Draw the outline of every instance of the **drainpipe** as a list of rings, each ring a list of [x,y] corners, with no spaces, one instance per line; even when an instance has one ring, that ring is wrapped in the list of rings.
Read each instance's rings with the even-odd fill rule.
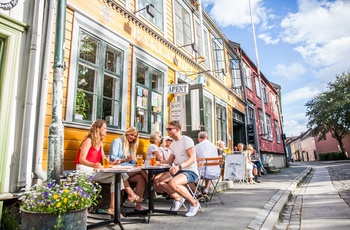
[[[51,48],[53,33],[53,29],[55,13],[56,1],[48,1],[48,2],[45,14],[46,16],[44,23],[44,27],[43,31],[45,31],[44,38],[42,39],[43,49],[43,54],[41,62],[43,65],[42,71],[40,75],[42,77],[39,107],[38,121],[37,132],[37,137],[35,153],[35,167],[34,171],[36,176],[40,179],[45,181],[47,178],[47,173],[43,170],[42,161],[44,141],[45,126],[45,122],[47,102],[48,89],[49,81],[49,72],[50,62],[49,62],[51,54]]]
[[[64,59],[64,48],[66,17],[66,0],[58,0],[57,8],[56,25],[55,49],[54,60],[53,88],[52,108],[52,112],[51,123],[49,127],[48,148],[48,165],[47,176],[49,181],[56,180],[54,181],[59,181],[60,177],[63,173],[63,144],[64,136],[62,118],[63,87],[63,82],[65,66]]]
[[[42,19],[43,15],[44,1],[34,1],[33,19],[31,29],[30,48],[29,53],[27,81],[25,92],[25,99],[23,121],[23,125],[21,141],[21,152],[18,178],[17,185],[17,189],[31,186],[31,176],[33,161],[36,126],[36,116],[37,112],[36,108],[36,104],[39,94],[37,94],[38,91],[40,66],[39,62],[40,58],[40,42],[42,30]]]

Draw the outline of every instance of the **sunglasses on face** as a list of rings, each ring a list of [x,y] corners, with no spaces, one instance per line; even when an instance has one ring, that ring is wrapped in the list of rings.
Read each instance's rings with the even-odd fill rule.
[[[167,130],[168,132],[172,130],[173,129],[177,129],[175,128],[166,128],[166,132]]]
[[[166,141],[168,141],[172,142],[174,140],[170,139],[166,139]]]

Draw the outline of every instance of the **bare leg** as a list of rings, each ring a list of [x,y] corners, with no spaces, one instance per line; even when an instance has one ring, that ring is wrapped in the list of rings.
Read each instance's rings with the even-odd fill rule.
[[[170,190],[174,191],[173,196],[175,200],[179,200],[181,195],[183,197],[190,202],[192,206],[197,206],[197,200],[193,198],[193,197],[190,193],[185,185],[188,183],[187,178],[184,174],[180,173],[170,180],[169,181],[168,185],[169,185]]]
[[[165,192],[163,189],[163,187],[159,184],[163,181],[167,179],[170,179],[171,177],[170,173],[166,172],[158,174],[154,177],[154,187],[155,191],[160,193]]]
[[[146,184],[146,182],[144,178],[144,176],[139,173],[138,174],[130,175],[129,180],[131,182],[137,183],[136,184],[136,193],[139,197],[143,197]],[[135,209],[136,208],[138,210],[142,209],[142,207],[141,203],[136,203]]]

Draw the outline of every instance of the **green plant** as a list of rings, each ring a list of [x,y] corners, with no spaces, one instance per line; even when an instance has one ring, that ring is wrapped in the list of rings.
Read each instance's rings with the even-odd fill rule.
[[[61,215],[68,212],[84,209],[96,204],[97,199],[101,191],[101,186],[98,184],[92,181],[92,177],[84,174],[72,173],[66,179],[62,179],[59,183],[51,182],[49,183],[45,182],[40,185],[35,185],[31,190],[27,192],[20,198],[21,202],[20,206],[21,210],[44,213],[52,213],[58,215],[58,223],[56,227],[61,227],[62,222]]]
[[[83,118],[86,119],[89,117],[87,115],[90,108],[90,103],[86,95],[82,90],[78,89],[76,97],[76,104],[75,113],[83,115]]]
[[[19,225],[18,220],[16,216],[13,211],[14,210],[7,209],[9,208],[4,208],[3,211],[0,225],[0,229],[9,230],[15,230],[19,229]]]

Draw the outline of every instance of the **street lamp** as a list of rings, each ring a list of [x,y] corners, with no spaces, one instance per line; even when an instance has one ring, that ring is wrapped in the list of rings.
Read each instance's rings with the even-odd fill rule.
[[[145,7],[134,12],[134,14],[135,14],[141,11],[146,9],[146,11],[151,18],[154,18],[155,16],[155,12],[153,4],[150,4],[146,6]]]

